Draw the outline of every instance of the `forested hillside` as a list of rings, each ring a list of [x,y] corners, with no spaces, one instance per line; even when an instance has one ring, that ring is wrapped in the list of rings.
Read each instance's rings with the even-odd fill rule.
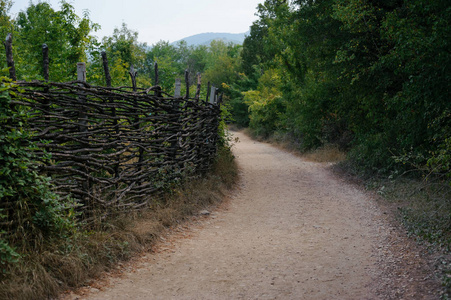
[[[227,43],[230,42],[237,44],[242,44],[246,36],[249,35],[249,32],[235,34],[229,33],[214,33],[208,32],[210,33],[204,33],[198,34],[184,38],[171,44],[175,45],[181,41],[186,41],[188,46],[203,45],[208,45],[214,40],[221,40]]]

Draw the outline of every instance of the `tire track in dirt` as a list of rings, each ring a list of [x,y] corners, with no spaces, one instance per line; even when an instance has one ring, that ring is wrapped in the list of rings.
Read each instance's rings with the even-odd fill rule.
[[[201,224],[195,225],[189,230],[190,238],[176,239],[160,246],[160,251],[155,254],[148,254],[133,271],[119,278],[111,279],[110,285],[82,299],[271,299],[400,299],[408,288],[393,295],[380,289],[393,288],[384,267],[385,257],[389,251],[384,243],[393,230],[387,223],[374,201],[366,194],[336,178],[321,164],[306,161],[266,144],[254,141],[240,133],[233,133],[241,139],[234,150],[241,172],[240,188],[234,193],[226,205]],[[417,295],[416,299],[434,299]],[[416,295],[414,290],[409,296]]]

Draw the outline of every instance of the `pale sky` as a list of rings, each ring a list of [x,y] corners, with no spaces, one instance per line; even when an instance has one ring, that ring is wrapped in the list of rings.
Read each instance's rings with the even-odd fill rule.
[[[68,0],[74,7],[77,15],[82,16],[82,12],[86,9],[90,11],[90,19],[103,27],[94,34],[100,38],[112,35],[114,28],[120,27],[124,21],[129,29],[139,32],[139,41],[151,45],[161,40],[173,42],[192,35],[207,32],[215,32],[242,33],[248,31],[250,26],[257,18],[255,14],[257,5],[265,0]],[[20,11],[24,10],[29,6],[30,0],[13,0],[13,5],[9,13],[14,17]],[[54,10],[59,10],[59,0],[32,0],[33,3],[48,2]]]

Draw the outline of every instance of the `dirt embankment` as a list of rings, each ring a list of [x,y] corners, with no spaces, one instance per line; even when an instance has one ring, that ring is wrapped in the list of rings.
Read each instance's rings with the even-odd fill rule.
[[[241,182],[238,189],[222,207],[200,222],[191,225],[189,229],[179,229],[178,233],[161,243],[155,253],[146,255],[131,266],[124,267],[124,276],[109,279],[107,286],[98,285],[86,296],[70,295],[74,299],[298,299],[438,299],[439,284],[432,278],[420,251],[397,229],[390,225],[387,216],[370,196],[332,175],[325,165],[306,161],[266,144],[253,141],[243,134],[235,133],[240,140],[234,151],[241,169]]]

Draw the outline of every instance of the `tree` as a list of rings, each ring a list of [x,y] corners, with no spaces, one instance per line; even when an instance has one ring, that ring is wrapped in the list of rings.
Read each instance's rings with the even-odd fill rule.
[[[243,68],[247,75],[253,72],[257,77],[276,69],[283,75],[277,89],[263,95],[260,90],[264,81],[255,80],[258,84],[254,91],[245,94],[246,102],[250,107],[251,126],[268,131],[283,131],[303,141],[304,147],[309,148],[332,142],[346,148],[351,147],[351,158],[368,169],[386,171],[395,168],[394,153],[413,153],[412,157],[422,160],[423,164],[436,158],[437,149],[448,154],[451,123],[450,80],[449,23],[451,11],[446,1],[439,0],[435,1],[415,0],[411,1],[327,0],[312,1],[296,0],[289,6],[280,1],[266,1],[258,7],[259,20],[255,22],[243,48]],[[279,109],[276,122],[274,111],[264,109],[264,105],[272,105],[267,100],[277,95],[282,99],[283,106],[271,108]],[[255,119],[264,120],[256,126]],[[250,77],[241,77],[247,82]]]
[[[120,28],[115,28],[112,36],[103,38],[102,47],[106,52],[108,56],[113,85],[124,85],[131,86],[129,74],[130,68],[133,64],[134,70],[138,72],[137,82],[141,85],[150,86],[151,82],[148,72],[149,70],[146,61],[147,44],[138,42],[138,32],[129,29],[125,23],[122,24]]]
[[[10,9],[12,5],[12,1],[10,0],[0,0],[0,38],[5,39],[8,33],[12,33],[13,31],[13,25],[10,17],[8,14]],[[6,57],[5,52],[1,51],[0,58],[2,62],[2,66],[6,66]],[[0,69],[4,69],[2,68],[4,67],[0,68]]]
[[[159,72],[159,85],[161,85],[164,91],[173,93],[171,92],[174,90],[175,78],[182,78],[185,68],[181,58],[180,53],[176,46],[170,44],[166,41],[160,41],[152,46],[152,48],[147,52],[146,57],[146,65],[150,68],[149,71],[154,81],[153,68],[156,62],[158,64]]]
[[[17,32],[16,43],[17,55],[16,59],[19,78],[32,80],[42,78],[42,46],[45,42],[49,48],[50,66],[50,79],[53,81],[68,81],[76,79],[76,62],[87,61],[87,50],[90,45],[95,42],[95,38],[89,35],[92,31],[98,30],[99,26],[91,22],[87,13],[81,18],[76,15],[73,7],[65,1],[61,1],[60,11],[53,10],[49,4],[45,2],[30,5],[25,12],[20,12],[16,20]]]
[[[220,40],[218,41],[212,41],[206,55],[206,67],[204,79],[216,85],[216,87],[221,87],[225,85],[229,85],[237,80],[238,73],[238,69],[240,66],[240,59],[239,55],[241,48],[241,46],[231,43],[227,44]]]

